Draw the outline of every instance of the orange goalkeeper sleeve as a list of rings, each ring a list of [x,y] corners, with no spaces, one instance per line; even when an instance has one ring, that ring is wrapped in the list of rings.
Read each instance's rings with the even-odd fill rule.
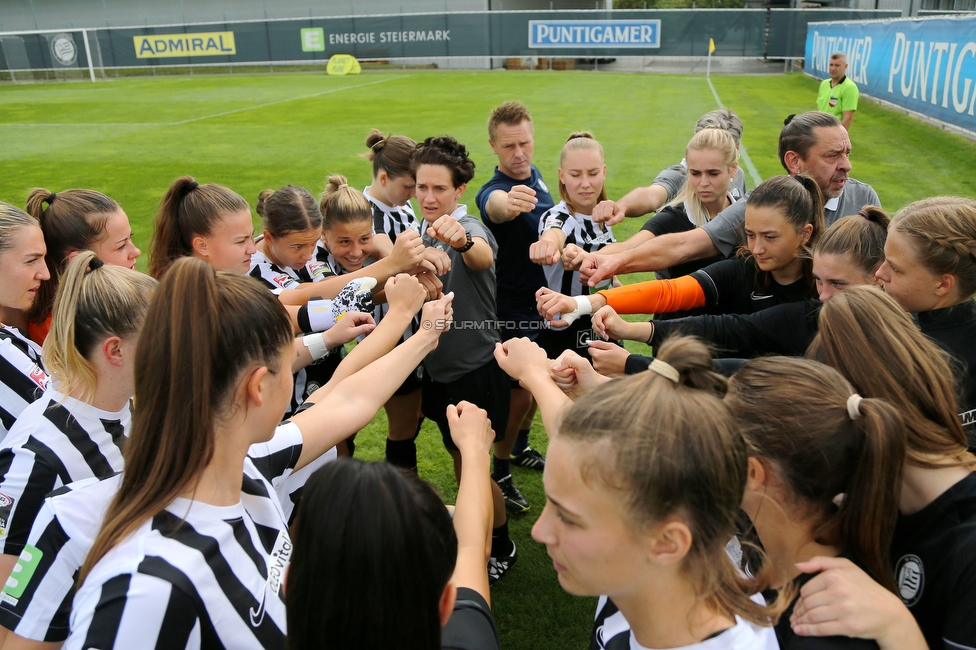
[[[632,284],[599,292],[619,314],[648,314],[673,312],[706,306],[706,296],[698,280],[691,276],[683,276],[676,279],[654,280]]]

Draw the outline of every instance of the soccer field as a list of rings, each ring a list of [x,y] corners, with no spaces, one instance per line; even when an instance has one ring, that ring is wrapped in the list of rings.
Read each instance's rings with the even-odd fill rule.
[[[22,207],[33,186],[56,191],[77,187],[96,189],[118,200],[131,219],[136,244],[147,252],[153,215],[160,197],[175,177],[190,173],[201,183],[216,182],[236,190],[253,206],[261,190],[294,183],[319,194],[329,173],[340,172],[357,188],[369,184],[370,164],[359,156],[370,128],[422,138],[449,133],[468,146],[478,170],[463,199],[473,213],[476,189],[492,175],[494,160],[487,142],[486,120],[491,109],[506,100],[519,99],[532,110],[536,131],[535,162],[555,193],[558,152],[571,130],[591,130],[606,150],[608,196],[616,199],[637,185],[647,185],[661,168],[679,161],[698,116],[719,106],[705,77],[577,72],[452,72],[407,70],[334,78],[321,74],[208,75],[115,79],[94,83],[0,84],[0,199]],[[873,185],[887,210],[892,212],[913,200],[940,194],[955,194],[976,198],[976,144],[862,99],[851,130],[853,177]],[[515,480],[533,507],[528,514],[512,518],[511,531],[519,550],[519,562],[493,590],[493,602],[504,647],[512,649],[585,648],[596,601],[568,596],[560,589],[544,548],[530,540],[530,529],[544,503],[540,474],[515,468]],[[801,74],[712,78],[720,102],[740,115],[745,125],[743,145],[761,178],[783,173],[776,154],[777,137],[785,116],[814,108],[817,82]],[[435,428],[427,423],[420,439],[420,470],[450,502],[455,494],[452,467]],[[380,460],[384,454],[385,421],[382,412],[358,438],[357,456]],[[615,228],[619,240],[635,232],[644,220],[635,218]],[[532,446],[545,449],[545,434],[537,420]]]

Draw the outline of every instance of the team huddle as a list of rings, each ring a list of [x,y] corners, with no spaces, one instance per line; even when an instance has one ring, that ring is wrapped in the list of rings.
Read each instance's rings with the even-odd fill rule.
[[[738,161],[743,123],[725,108],[701,116],[680,162],[616,201],[608,199],[603,147],[590,132],[571,133],[560,151],[556,197],[533,162],[534,128],[525,105],[508,101],[490,113],[487,135],[499,165],[475,196],[480,220],[461,201],[476,168],[465,146],[449,135],[415,140],[374,130],[365,139],[373,182],[361,191],[333,173],[319,197],[296,185],[261,192],[255,205],[264,227],[256,238],[249,202],[228,187],[178,177],[159,202],[145,275],[126,214],[117,202],[96,190],[31,191],[24,210],[0,201],[0,574],[0,648],[499,648],[489,587],[518,567],[506,516],[532,509],[512,479],[512,464],[543,471],[546,502],[531,535],[546,547],[563,590],[599,598],[589,648],[611,650],[651,648],[976,648],[976,302],[976,200],[946,196],[920,199],[889,217],[872,187],[849,177],[851,142],[838,117],[821,111],[789,116],[780,132],[778,154],[785,172],[750,189]],[[459,496],[450,507],[418,475],[416,441],[425,418],[436,424],[454,464]],[[385,463],[356,460],[356,436],[383,408],[389,423]],[[528,434],[538,411],[549,439],[546,457],[531,447]],[[641,231],[618,242],[613,225],[650,214]],[[628,353],[624,339],[649,343],[654,357]],[[623,284],[626,273],[654,271],[656,280]]]

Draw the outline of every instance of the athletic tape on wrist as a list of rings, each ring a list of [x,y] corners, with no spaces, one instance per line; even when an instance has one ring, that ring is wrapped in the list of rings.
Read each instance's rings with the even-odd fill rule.
[[[321,334],[311,334],[303,337],[303,342],[308,349],[313,359],[317,361],[325,357],[329,352],[328,348]]]
[[[557,320],[562,320],[569,324],[571,324],[577,320],[580,316],[589,315],[592,313],[592,306],[587,296],[577,296],[575,299],[577,306],[573,311],[561,315],[557,315]]]

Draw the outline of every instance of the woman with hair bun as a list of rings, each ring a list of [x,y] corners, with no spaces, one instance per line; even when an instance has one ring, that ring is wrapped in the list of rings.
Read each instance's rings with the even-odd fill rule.
[[[856,215],[843,218],[828,229],[814,247],[811,271],[819,298],[781,304],[750,314],[703,315],[667,321],[655,321],[644,324],[648,344],[657,345],[676,333],[695,335],[709,341],[727,358],[750,358],[764,354],[799,356],[805,352],[817,333],[819,313],[823,303],[839,292],[858,285],[876,285],[880,283],[875,274],[884,259],[884,248],[889,220],[887,214],[879,208],[868,205]],[[634,354],[602,368],[607,373],[619,372],[620,363],[628,374],[646,369],[650,359]],[[609,330],[620,317],[607,312],[596,317],[598,321],[606,316]]]
[[[549,361],[541,348],[526,339],[513,339],[497,346],[495,355],[503,368],[530,390],[538,402],[550,438],[544,480],[547,503],[533,530],[533,539],[545,544],[562,588],[575,595],[600,596],[591,648],[708,648],[770,650],[778,647],[771,623],[788,603],[783,595],[769,605],[754,596],[771,585],[772,571],[768,566],[753,576],[742,574],[725,553],[748,480],[748,449],[736,421],[723,401],[727,381],[712,371],[712,357],[701,342],[685,337],[665,342],[650,372],[601,384],[572,403],[549,376]]]
[[[25,210],[40,221],[47,248],[46,263],[52,279],[43,285],[28,315],[38,342],[42,342],[50,326],[49,320],[60,277],[68,260],[80,251],[91,249],[103,263],[133,269],[141,253],[132,240],[132,230],[127,216],[117,202],[100,192],[84,189],[71,189],[56,193],[36,187],[28,196]]]
[[[780,176],[767,179],[752,192],[747,200],[745,227],[747,243],[735,258],[717,262],[682,278],[649,281],[603,290],[589,297],[572,298],[543,288],[539,293],[539,311],[548,319],[558,323],[562,314],[575,318],[608,306],[616,313],[659,313],[707,307],[711,313],[753,313],[777,304],[802,300],[812,296],[814,287],[810,252],[823,233],[823,196],[811,177]],[[619,323],[620,332],[607,332],[598,318],[595,333],[629,339],[642,335],[643,323],[632,327]]]
[[[0,492],[7,497],[0,536],[0,574],[8,576],[25,544],[43,498],[53,490],[74,481],[92,477],[103,478],[123,469],[122,451],[131,421],[130,401],[134,393],[134,355],[156,281],[133,270],[104,264],[90,250],[76,255],[64,271],[54,306],[52,326],[43,349],[44,363],[54,385],[21,413],[0,447]]]
[[[976,303],[972,300],[976,290],[976,201],[965,198],[944,196],[917,201],[900,210],[893,219],[885,247],[886,259],[876,274],[888,294],[895,298],[904,309],[915,314],[921,330],[955,358],[954,368],[960,389],[960,414],[971,446],[976,446],[976,344]]]
[[[45,262],[46,247],[42,230],[37,219],[9,204],[0,201],[0,276],[3,280],[0,284],[0,439],[1,441],[20,413],[48,387],[49,379],[42,362],[40,344],[29,337],[29,312],[41,288],[51,277]]]
[[[417,219],[410,202],[415,193],[416,183],[411,159],[418,143],[404,135],[384,135],[374,128],[365,140],[370,151],[363,156],[372,163],[372,182],[362,192],[372,207],[373,221],[372,257],[381,259],[390,255],[399,237],[410,230],[422,234],[422,221]],[[421,412],[420,377],[423,371],[419,368],[404,383],[385,406],[388,423],[388,435],[385,460],[400,467],[417,470],[416,439],[419,434],[424,418]],[[436,280],[436,275],[445,273],[450,267],[450,258],[440,250],[427,246],[424,250],[425,262],[433,268],[417,276]],[[386,307],[380,303],[373,312],[378,323],[386,314]],[[403,335],[409,338],[419,323]]]

